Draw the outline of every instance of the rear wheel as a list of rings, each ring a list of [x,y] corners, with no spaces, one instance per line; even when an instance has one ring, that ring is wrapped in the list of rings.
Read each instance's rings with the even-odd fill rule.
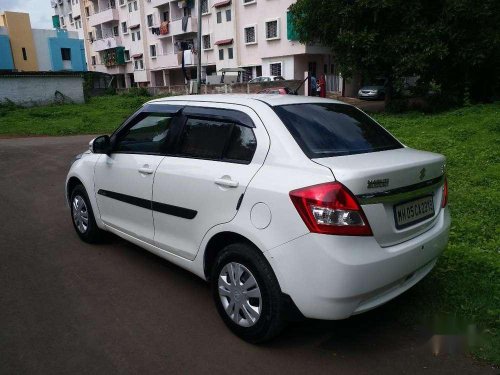
[[[99,241],[102,236],[102,231],[97,226],[89,199],[85,189],[82,185],[78,185],[73,188],[70,200],[71,212],[73,225],[77,233],[82,240],[89,243],[94,243]]]
[[[253,343],[263,342],[276,336],[284,327],[282,294],[277,280],[269,264],[255,248],[247,244],[239,243],[229,245],[220,252],[213,267],[211,277],[213,298],[220,316],[231,331],[244,340]]]

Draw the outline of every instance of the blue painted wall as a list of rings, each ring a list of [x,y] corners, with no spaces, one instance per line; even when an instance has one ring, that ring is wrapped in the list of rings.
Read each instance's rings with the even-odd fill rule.
[[[14,65],[10,43],[10,41],[8,35],[0,35],[0,70],[12,70],[14,69]]]
[[[49,47],[52,65],[52,70],[57,71],[64,70],[63,62],[61,52],[61,48],[69,48],[71,51],[71,70],[76,71],[86,71],[87,69],[85,60],[84,41],[79,39],[68,38],[66,30],[57,30],[57,36],[55,37],[49,38]]]

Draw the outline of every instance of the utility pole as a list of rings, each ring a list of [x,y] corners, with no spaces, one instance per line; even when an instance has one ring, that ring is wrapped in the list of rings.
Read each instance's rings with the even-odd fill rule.
[[[197,0],[198,2],[198,9],[197,13],[198,17],[198,28],[197,41],[198,45],[197,52],[197,94],[201,94],[201,67],[202,35],[202,0]]]

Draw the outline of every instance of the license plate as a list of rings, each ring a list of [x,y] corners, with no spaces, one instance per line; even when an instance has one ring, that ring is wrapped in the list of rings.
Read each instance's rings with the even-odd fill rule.
[[[433,196],[427,196],[418,199],[407,202],[394,206],[394,211],[396,227],[397,229],[401,229],[410,226],[434,216],[434,209]]]

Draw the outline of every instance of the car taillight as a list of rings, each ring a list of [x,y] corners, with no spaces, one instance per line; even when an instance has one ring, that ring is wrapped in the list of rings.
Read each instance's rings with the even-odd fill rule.
[[[370,226],[364,213],[353,195],[345,186],[338,182],[331,182],[312,186],[294,190],[289,193],[292,201],[299,214],[310,231],[314,233],[360,236],[371,236],[372,232]]]
[[[445,176],[444,182],[442,196],[442,208],[445,208],[448,202],[448,188],[447,179]]]

